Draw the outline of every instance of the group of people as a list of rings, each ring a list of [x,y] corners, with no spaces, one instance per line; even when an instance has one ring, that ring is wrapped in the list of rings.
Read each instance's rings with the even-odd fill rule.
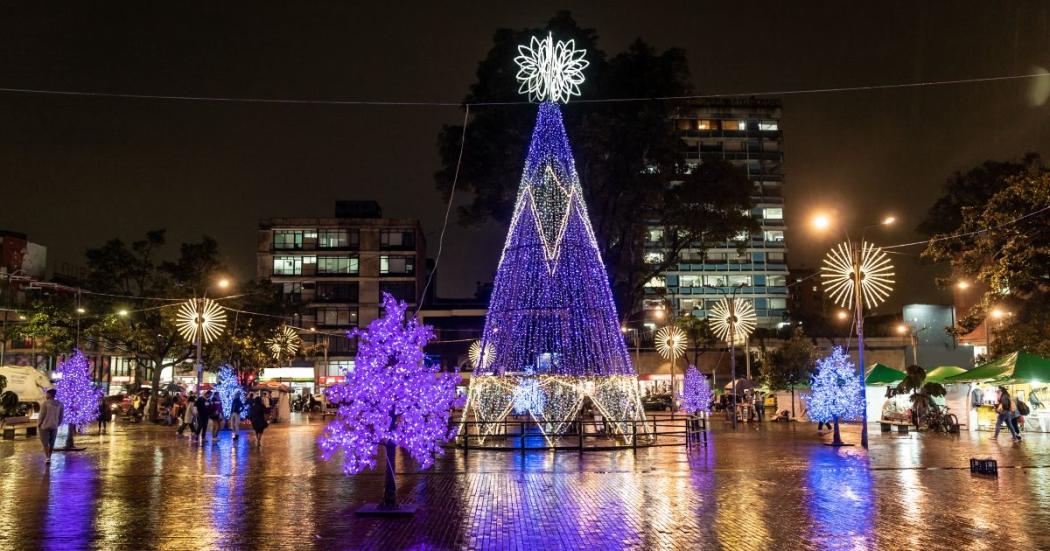
[[[243,413],[247,412],[247,417],[252,426],[256,447],[261,447],[263,433],[268,426],[268,396],[248,394],[243,400],[240,392],[233,397],[229,419],[225,416],[219,395],[209,390],[197,396],[192,392],[186,397],[179,396],[171,408],[173,418],[178,426],[176,432],[181,437],[188,427],[193,440],[203,442],[210,426],[212,442],[217,442],[218,432],[228,419],[232,430],[234,441],[238,438]]]

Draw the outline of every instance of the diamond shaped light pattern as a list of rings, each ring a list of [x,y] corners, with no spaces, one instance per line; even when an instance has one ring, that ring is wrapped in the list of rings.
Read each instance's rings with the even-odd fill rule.
[[[521,373],[532,369],[536,374],[593,375],[634,375],[619,327],[609,284],[582,198],[582,191],[558,104],[541,103],[512,219],[496,276],[481,345],[486,352],[491,348],[493,360],[482,368],[492,374]]]

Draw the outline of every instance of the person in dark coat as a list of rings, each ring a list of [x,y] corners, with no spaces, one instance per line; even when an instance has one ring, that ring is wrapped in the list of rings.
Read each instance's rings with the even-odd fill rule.
[[[208,421],[210,417],[210,405],[211,391],[207,391],[198,397],[194,403],[197,413],[197,417],[196,436],[202,441],[204,440],[208,425]]]
[[[238,438],[241,419],[241,413],[244,405],[242,401],[241,392],[237,392],[234,397],[232,403],[230,422],[233,433],[232,439],[236,440]]]
[[[100,401],[99,410],[98,423],[99,435],[106,433],[108,425],[112,418],[112,413],[108,403],[104,399]]]
[[[255,436],[255,442],[257,447],[261,447],[261,440],[264,430],[268,427],[267,416],[267,412],[261,397],[256,396],[253,401],[250,410],[249,417]]]

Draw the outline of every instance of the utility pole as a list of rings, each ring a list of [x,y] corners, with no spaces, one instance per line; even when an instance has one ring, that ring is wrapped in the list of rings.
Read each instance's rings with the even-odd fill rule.
[[[858,341],[858,367],[863,407],[862,413],[861,444],[863,448],[868,449],[867,405],[865,375],[863,328],[863,309],[861,259],[862,253],[860,248],[856,242],[851,242],[850,245],[853,264],[855,311]]]

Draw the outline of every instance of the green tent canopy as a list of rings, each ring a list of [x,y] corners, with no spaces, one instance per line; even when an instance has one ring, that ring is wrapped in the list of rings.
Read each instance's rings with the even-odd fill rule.
[[[939,366],[928,370],[925,381],[928,382],[940,383],[945,382],[945,379],[962,373],[966,373],[966,369],[956,366]]]
[[[1050,360],[1031,354],[1015,352],[979,366],[969,371],[945,378],[943,382],[948,383],[988,381],[1003,383],[1050,382]]]
[[[880,363],[875,363],[869,370],[865,380],[865,384],[870,386],[875,385],[887,385],[899,383],[905,378],[905,373]]]

